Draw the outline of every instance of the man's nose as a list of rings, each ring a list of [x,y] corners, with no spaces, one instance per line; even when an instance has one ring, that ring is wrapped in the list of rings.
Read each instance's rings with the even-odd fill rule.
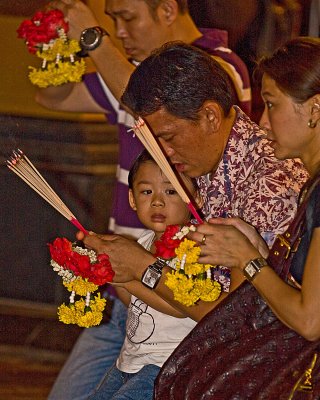
[[[119,40],[120,39],[127,37],[127,31],[124,24],[120,21],[116,21],[115,24],[115,30],[116,36]]]
[[[164,140],[160,138],[159,140],[160,144],[160,146],[165,154],[169,157],[169,158],[173,156],[175,152],[173,148],[169,146],[167,142]]]

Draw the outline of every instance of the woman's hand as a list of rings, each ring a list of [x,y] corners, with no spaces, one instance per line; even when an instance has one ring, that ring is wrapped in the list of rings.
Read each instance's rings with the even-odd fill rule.
[[[268,256],[268,248],[262,238],[253,227],[238,218],[215,218],[206,223],[199,225],[196,232],[192,232],[187,236],[191,239],[199,242],[201,249],[201,254],[199,260],[202,263],[209,263],[215,265],[221,265],[231,267],[236,267],[242,270],[251,259]]]

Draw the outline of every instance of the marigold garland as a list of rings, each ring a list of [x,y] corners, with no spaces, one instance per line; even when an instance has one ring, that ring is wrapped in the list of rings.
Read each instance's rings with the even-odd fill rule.
[[[58,312],[59,320],[66,324],[76,324],[81,327],[89,327],[99,325],[102,319],[104,309],[106,304],[106,300],[100,297],[100,292],[92,298],[92,293],[97,291],[99,286],[107,282],[111,282],[114,275],[109,258],[106,254],[97,255],[94,251],[80,247],[64,238],[56,238],[53,243],[48,244],[50,252],[52,258],[50,263],[54,270],[58,275],[62,277],[64,286],[71,292],[69,305],[63,304],[58,308]],[[82,296],[79,300],[75,301],[75,295]]]
[[[198,260],[201,250],[197,243],[184,237],[192,230],[196,230],[194,226],[186,226],[182,227],[176,225],[172,226],[168,226],[167,229],[159,240],[154,243],[157,249],[156,256],[170,260],[169,264],[174,270],[166,274],[167,278],[165,284],[173,291],[174,299],[186,306],[193,306],[198,300],[209,301],[214,301],[218,299],[221,293],[221,284],[215,280],[215,276],[212,276],[212,272],[216,267],[209,264],[199,264]]]
[[[69,40],[66,34],[69,28],[68,24],[64,19],[63,13],[59,10],[50,10],[46,12],[39,11],[29,20],[24,20],[17,30],[18,37],[24,39],[29,52],[36,55],[43,60],[40,68],[29,67],[31,71],[28,76],[30,80],[33,84],[43,88],[50,86],[58,86],[68,82],[80,82],[85,71],[86,65],[83,59],[77,59],[76,55],[80,50],[79,43],[75,40]]]

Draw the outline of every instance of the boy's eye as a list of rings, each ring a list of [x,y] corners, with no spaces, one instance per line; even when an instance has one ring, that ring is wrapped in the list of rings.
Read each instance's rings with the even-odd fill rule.
[[[177,194],[177,191],[174,189],[167,189],[166,192],[168,195],[173,195]]]
[[[147,195],[152,193],[152,190],[148,189],[147,189],[145,190],[144,190],[140,193],[145,194]]]

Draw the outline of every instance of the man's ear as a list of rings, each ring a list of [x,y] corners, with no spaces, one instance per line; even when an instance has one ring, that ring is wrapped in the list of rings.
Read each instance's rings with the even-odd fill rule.
[[[220,129],[222,118],[222,110],[220,106],[216,102],[209,100],[211,101],[206,101],[203,105],[200,111],[200,114],[204,121],[208,124],[210,128],[210,132],[216,132]]]
[[[132,189],[129,189],[128,196],[129,203],[131,208],[135,211],[137,210],[137,209],[133,193]]]
[[[164,20],[167,24],[167,25],[171,25],[176,19],[179,13],[178,5],[176,0],[163,0],[160,5],[160,9],[159,9]]]

